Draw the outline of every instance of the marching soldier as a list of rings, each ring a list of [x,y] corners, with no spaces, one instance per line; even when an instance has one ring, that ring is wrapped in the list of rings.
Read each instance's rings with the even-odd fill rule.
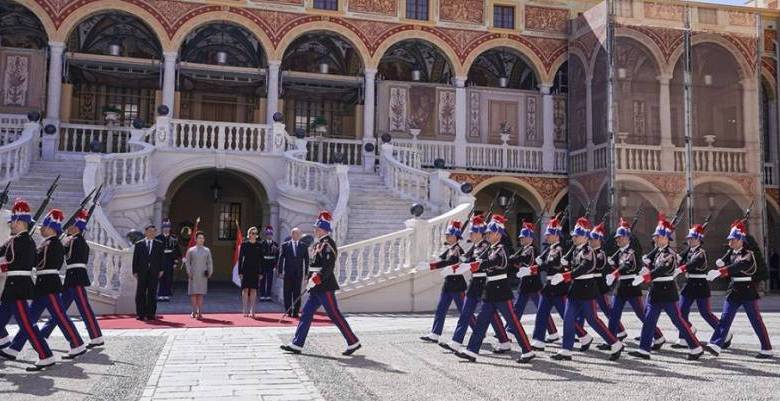
[[[334,272],[337,255],[336,243],[330,235],[332,218],[330,212],[322,211],[314,225],[315,229],[315,236],[319,239],[314,246],[314,255],[309,270],[309,277],[306,289],[309,293],[309,297],[303,308],[302,314],[292,342],[279,348],[295,354],[301,354],[315,312],[322,306],[331,320],[338,328],[347,341],[347,349],[341,353],[346,356],[352,355],[356,351],[362,347],[360,342],[339,310],[334,293],[339,289]]]
[[[179,247],[177,237],[171,234],[171,221],[167,218],[162,221],[162,233],[155,238],[163,244],[163,256],[162,276],[160,280],[158,295],[158,301],[169,302],[172,295],[173,278],[175,266],[182,259],[181,251]]]
[[[279,256],[279,245],[273,239],[273,227],[269,225],[265,227],[264,234],[265,237],[260,246],[262,255],[261,264],[260,290],[259,301],[272,301],[272,295],[274,272],[276,268]]]
[[[639,320],[644,322],[645,316],[645,306],[641,287],[632,285],[632,280],[636,278],[640,270],[635,252],[631,247],[631,225],[622,217],[614,236],[618,249],[614,254],[607,259],[613,271],[606,276],[606,284],[611,286],[613,282],[618,281],[617,287],[612,303],[612,307],[608,325],[611,332],[617,336],[621,341],[627,337],[621,321],[624,306],[628,302]],[[655,328],[653,350],[659,350],[665,342],[661,329]]]
[[[82,209],[76,214],[74,223],[67,227],[67,236],[64,241],[64,247],[66,268],[64,284],[64,290],[62,294],[63,308],[66,312],[74,301],[81,317],[86,326],[90,339],[87,349],[102,346],[104,342],[100,327],[90,303],[85,289],[91,285],[87,270],[87,265],[89,257],[89,246],[82,233],[86,230],[88,215],[86,210]],[[47,339],[57,324],[53,319],[49,319],[40,331]]]
[[[44,238],[41,246],[37,249],[36,264],[35,298],[31,304],[29,318],[31,322],[37,322],[44,310],[48,310],[52,320],[57,324],[69,343],[70,349],[67,355],[62,359],[74,359],[86,352],[86,347],[74,324],[68,316],[61,299],[63,288],[59,273],[64,261],[64,249],[59,238],[62,230],[63,213],[58,209],[52,209],[44,219],[41,225],[41,234]],[[0,351],[6,358],[15,359],[29,338],[24,331],[19,331],[15,337],[10,347],[4,350]]]
[[[29,226],[32,222],[29,205],[23,199],[17,199],[12,208],[11,222],[12,236],[6,248],[5,259],[0,265],[0,270],[8,273],[0,305],[0,326],[5,332],[5,326],[13,315],[18,323],[21,331],[25,332],[38,356],[38,361],[32,366],[25,369],[30,372],[38,371],[54,365],[55,361],[51,351],[46,341],[42,336],[35,322],[30,319],[30,312],[27,300],[34,299],[34,283],[32,279],[32,271],[36,257],[36,246],[29,234]],[[4,350],[0,350],[0,355],[10,359],[8,354]]]
[[[494,215],[487,227],[487,238],[491,245],[484,258],[471,264],[471,270],[486,272],[486,285],[481,309],[477,318],[477,322],[467,347],[456,353],[458,357],[475,362],[485,336],[489,322],[495,319],[495,312],[500,312],[510,326],[522,351],[517,363],[529,363],[535,356],[523,327],[513,309],[511,285],[507,275],[508,267],[508,256],[501,242],[502,237],[505,233],[505,217],[501,215]]]
[[[440,347],[456,352],[461,348],[468,326],[474,327],[475,322],[474,313],[482,297],[486,282],[487,273],[483,271],[472,272],[472,278],[468,286],[465,299],[452,340],[449,344],[445,342],[439,342]],[[476,215],[472,217],[470,228],[470,240],[473,245],[460,260],[466,263],[474,262],[479,259],[483,259],[491,244],[483,238],[486,227],[485,221],[481,215]],[[494,349],[494,353],[505,353],[511,351],[511,343],[508,338],[503,323],[497,313],[494,313],[491,324],[499,341],[498,346]]]
[[[688,360],[697,360],[704,352],[699,340],[691,330],[690,326],[682,319],[677,302],[679,298],[677,286],[674,280],[677,267],[677,255],[671,248],[669,244],[674,231],[672,224],[661,214],[656,228],[653,234],[656,250],[653,258],[649,259],[647,255],[643,256],[643,262],[652,268],[648,272],[645,268],[633,280],[631,284],[638,288],[643,283],[651,283],[648,299],[648,307],[644,318],[639,349],[630,352],[630,355],[645,359],[650,359],[653,336],[661,312],[665,311],[667,315],[686,340],[689,348]]]
[[[564,332],[561,350],[551,358],[558,360],[572,360],[571,352],[574,344],[575,327],[580,317],[587,321],[610,347],[610,360],[618,360],[623,349],[623,345],[609,330],[597,315],[595,309],[597,296],[599,291],[596,279],[600,274],[596,272],[596,254],[588,244],[590,223],[585,217],[578,219],[571,233],[574,244],[574,248],[571,254],[571,261],[562,258],[562,264],[572,266],[571,270],[562,273],[558,273],[551,278],[551,283],[562,282],[566,283],[571,282],[564,320]],[[588,343],[582,343],[581,348],[587,349]]]
[[[597,285],[598,293],[595,299],[598,306],[608,319],[612,312],[612,307],[608,295],[612,289],[606,282],[605,276],[608,272],[607,264],[607,256],[602,246],[606,237],[604,223],[600,223],[591,230],[589,234],[589,244],[594,253],[594,259],[595,275],[594,280]],[[597,345],[598,350],[611,350],[611,346],[607,343]],[[626,329],[618,322],[619,326],[618,329],[620,333]],[[584,318],[582,315],[579,320],[580,324],[583,324]]]
[[[533,243],[535,227],[533,223],[523,221],[518,237],[520,244],[520,249],[510,256],[510,264],[515,265],[517,269],[516,275],[520,280],[518,291],[518,297],[514,305],[514,310],[516,315],[522,317],[523,314],[529,300],[532,301],[537,309],[539,308],[540,293],[542,289],[542,282],[539,273],[539,268],[533,263],[536,256],[536,250]],[[555,341],[560,337],[552,317],[548,317],[548,333],[546,341]]]
[[[463,309],[463,304],[465,296],[464,292],[467,286],[463,275],[466,271],[460,267],[460,260],[464,253],[463,248],[458,244],[462,234],[462,223],[458,220],[452,220],[444,233],[446,242],[448,247],[439,257],[439,261],[429,263],[430,270],[440,270],[444,277],[444,281],[437,307],[431,332],[428,334],[420,337],[421,340],[434,343],[438,342],[443,330],[444,323],[448,309],[453,301],[455,302],[458,312],[461,313]]]
[[[702,318],[716,331],[720,321],[712,312],[710,301],[711,292],[707,277],[708,266],[706,253],[701,245],[704,238],[704,225],[697,224],[690,228],[686,237],[689,246],[680,256],[681,265],[679,267],[680,272],[686,274],[687,281],[681,291],[680,308],[683,319],[691,326],[691,331],[696,334],[696,331],[689,321],[689,316],[692,305],[695,301]],[[672,344],[672,348],[687,348],[681,332],[677,344]],[[725,344],[730,344],[731,339],[730,335]]]
[[[563,319],[565,315],[565,302],[568,291],[568,284],[563,282],[552,283],[551,279],[554,275],[567,271],[566,267],[561,263],[564,252],[560,241],[562,230],[560,222],[555,216],[548,224],[545,231],[545,239],[549,245],[546,251],[535,259],[536,266],[532,266],[531,270],[537,269],[547,274],[546,283],[542,290],[542,298],[538,306],[533,334],[532,346],[534,350],[543,351],[545,347],[545,334],[551,315],[552,307],[556,309]],[[577,323],[575,328],[581,344],[581,350],[587,350],[594,339]]]
[[[706,348],[711,354],[718,356],[729,340],[727,335],[730,331],[731,325],[738,309],[743,308],[754,330],[760,341],[761,349],[755,358],[764,359],[773,358],[772,346],[758,306],[759,295],[753,277],[758,269],[753,252],[744,248],[744,242],[747,237],[743,219],[732,224],[728,238],[730,248],[725,255],[716,261],[717,270],[712,270],[707,273],[709,281],[719,278],[729,278],[730,282],[719,324]]]

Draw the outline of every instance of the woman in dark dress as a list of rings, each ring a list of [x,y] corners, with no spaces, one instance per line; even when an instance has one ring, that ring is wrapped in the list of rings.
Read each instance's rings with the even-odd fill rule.
[[[260,273],[261,251],[260,244],[257,240],[258,235],[258,231],[256,227],[251,227],[247,232],[248,239],[241,244],[239,252],[238,271],[241,282],[242,294],[243,313],[244,317],[255,317],[255,310],[257,291],[261,277]]]

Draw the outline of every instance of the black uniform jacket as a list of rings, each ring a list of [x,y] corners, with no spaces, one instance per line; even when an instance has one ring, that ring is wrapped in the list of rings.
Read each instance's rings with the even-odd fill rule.
[[[473,244],[471,248],[461,257],[462,262],[467,263],[473,262],[487,258],[487,252],[490,247],[490,243],[483,239],[479,243]],[[468,286],[467,293],[467,297],[482,297],[486,281],[486,273],[481,269],[473,274],[472,278]]]
[[[638,297],[642,297],[642,290],[641,286],[632,286],[633,276],[639,273],[640,269],[638,262],[636,252],[628,245],[621,248],[614,254],[609,259],[614,262],[613,266],[618,271],[621,277],[618,281],[617,286],[617,296],[625,299]]]
[[[77,265],[84,265],[84,267],[75,267],[67,268],[65,275],[64,287],[68,288],[73,288],[78,286],[83,287],[89,287],[91,284],[86,267],[88,262],[90,249],[88,243],[81,233],[66,237],[64,244],[66,266]]]
[[[680,293],[687,298],[694,299],[710,297],[711,293],[709,283],[705,277],[709,269],[707,265],[707,258],[705,250],[700,246],[686,249],[680,256],[682,263],[686,265],[687,275],[687,281]]]
[[[547,280],[542,291],[543,296],[565,296],[568,291],[569,284],[562,282],[555,285],[552,285],[549,279],[553,275],[567,271],[561,264],[560,262],[564,252],[563,248],[559,243],[550,245],[540,256],[543,262],[539,265],[540,272],[544,271],[547,275]]]
[[[464,253],[462,247],[457,243],[448,247],[439,257],[439,261],[432,264],[433,269],[437,269],[448,268],[453,265],[459,264]],[[465,291],[467,286],[463,275],[448,275],[445,278],[442,288],[442,292],[461,292]]]
[[[339,290],[339,287],[334,272],[337,255],[337,247],[335,242],[330,235],[324,235],[314,246],[314,254],[309,270],[310,274],[318,273],[320,277],[320,283],[312,288],[309,292],[317,293]]]
[[[648,297],[649,302],[655,304],[667,302],[675,302],[679,300],[679,294],[677,286],[673,278],[678,264],[677,259],[677,255],[669,245],[659,248],[652,260],[650,273],[652,280]]]
[[[62,268],[64,261],[64,247],[59,239],[56,235],[44,239],[37,251],[36,262],[37,277],[35,283],[35,297],[43,297],[53,293],[62,293],[62,282],[58,272]],[[40,274],[43,272],[48,274]]]
[[[13,271],[24,271],[31,272],[35,262],[36,256],[36,247],[34,242],[27,232],[25,231],[11,237],[6,248],[5,257],[8,264],[8,269],[9,273]],[[34,298],[34,284],[31,276],[7,276],[2,299],[2,303],[14,302],[18,300],[26,300]]]

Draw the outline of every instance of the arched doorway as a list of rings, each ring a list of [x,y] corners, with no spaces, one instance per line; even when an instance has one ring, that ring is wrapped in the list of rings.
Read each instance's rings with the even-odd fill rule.
[[[66,41],[66,52],[67,65],[62,97],[71,97],[71,102],[65,104],[64,118],[73,123],[103,124],[109,113],[117,113],[119,125],[128,125],[137,117],[148,125],[154,121],[156,100],[160,84],[160,74],[159,61],[162,57],[162,46],[154,30],[140,18],[125,12],[111,10],[92,15],[79,22],[70,33]]]
[[[488,185],[476,192],[475,210],[485,215],[492,209],[493,214],[504,214],[507,218],[506,227],[507,231],[514,244],[518,230],[523,220],[536,223],[538,224],[538,219],[542,208],[534,195],[529,189],[519,184],[511,182],[497,182]]]
[[[282,91],[284,103],[284,114],[287,126],[302,130],[310,135],[318,134],[323,130],[328,137],[355,139],[362,130],[362,116],[358,116],[358,110],[362,110],[362,93],[363,79],[360,75],[364,66],[360,53],[350,41],[335,32],[325,31],[306,32],[296,39],[285,49],[281,64],[282,76]]]
[[[471,66],[468,73],[468,80],[470,84],[486,87],[517,89],[537,91],[538,80],[535,72],[530,66],[521,53],[507,47],[496,47],[488,50],[479,55]]]
[[[214,280],[227,281],[231,280],[232,262],[236,231],[235,221],[238,221],[243,232],[252,226],[262,227],[270,223],[270,208],[267,193],[258,180],[244,173],[231,170],[202,169],[185,173],[172,182],[167,192],[163,207],[163,215],[171,219],[174,229],[179,234],[184,226],[192,227],[196,219],[200,217],[199,229],[206,234],[206,245],[211,249],[214,260],[215,271]],[[182,247],[186,246],[186,238],[181,238]]]
[[[263,70],[267,65],[264,49],[256,36],[246,28],[227,22],[214,22],[197,27],[184,38],[180,51],[180,66],[179,88],[181,92],[179,115],[183,118],[199,120],[256,123],[265,120],[265,110],[260,102],[266,91],[266,80]]]

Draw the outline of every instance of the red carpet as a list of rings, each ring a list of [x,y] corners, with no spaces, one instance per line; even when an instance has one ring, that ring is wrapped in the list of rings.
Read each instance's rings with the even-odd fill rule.
[[[176,328],[206,328],[229,327],[296,327],[299,320],[286,317],[284,321],[279,322],[282,313],[258,313],[255,318],[245,317],[239,313],[218,313],[216,314],[206,314],[199,320],[193,318],[188,314],[160,314],[157,321],[139,321],[132,315],[105,315],[98,318],[101,329],[153,329]],[[326,326],[332,324],[325,314],[316,314],[311,326]]]

